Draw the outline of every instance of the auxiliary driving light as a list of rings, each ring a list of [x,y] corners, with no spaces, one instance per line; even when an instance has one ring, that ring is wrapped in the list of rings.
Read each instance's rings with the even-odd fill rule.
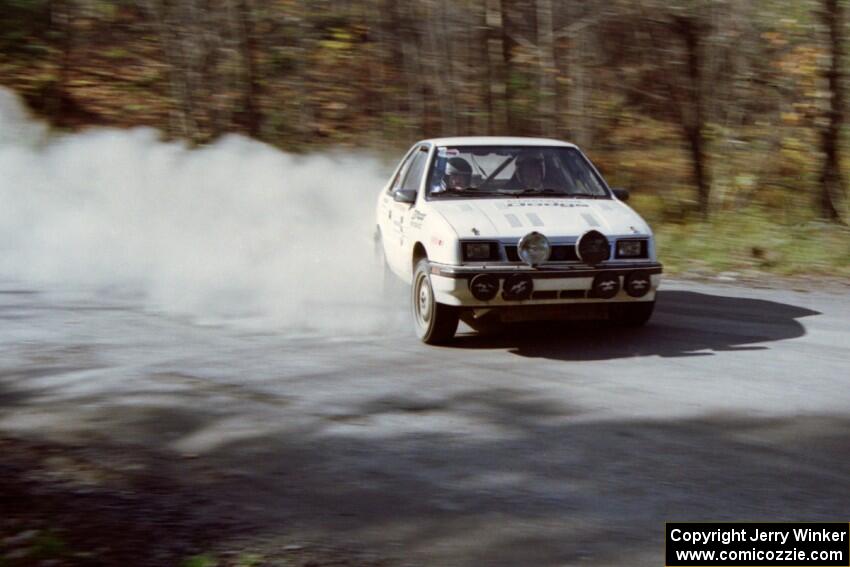
[[[489,301],[496,297],[499,289],[499,279],[495,276],[491,274],[479,274],[472,278],[469,284],[470,291],[475,298],[480,301]]]
[[[620,289],[620,281],[619,276],[614,273],[604,273],[604,272],[597,275],[593,281],[591,291],[591,296],[595,298],[604,299],[610,299],[617,295]]]
[[[595,265],[609,259],[610,255],[610,245],[607,238],[601,233],[595,230],[590,230],[582,235],[576,243],[576,251],[579,258],[582,262],[591,265]]]
[[[624,288],[627,294],[632,297],[637,298],[645,296],[651,290],[651,276],[645,272],[636,271],[628,274],[625,279]]]
[[[533,291],[533,280],[529,275],[523,274],[514,274],[506,278],[503,287],[503,299],[512,301],[529,299]]]
[[[518,244],[518,255],[522,261],[533,267],[546,262],[549,258],[551,251],[551,246],[547,238],[541,233],[534,231],[521,238]]]

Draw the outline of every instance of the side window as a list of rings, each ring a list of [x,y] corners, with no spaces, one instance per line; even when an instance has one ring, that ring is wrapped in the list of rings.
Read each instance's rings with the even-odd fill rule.
[[[401,189],[408,190],[418,190],[421,181],[428,155],[428,149],[423,147],[419,149],[413,159],[404,178]]]
[[[409,151],[398,168],[394,177],[388,187],[387,194],[392,194],[399,188],[401,180],[408,168],[415,154],[413,151]]]

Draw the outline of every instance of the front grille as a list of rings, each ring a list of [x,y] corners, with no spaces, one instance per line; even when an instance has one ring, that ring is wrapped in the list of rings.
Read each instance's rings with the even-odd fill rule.
[[[584,299],[586,296],[586,290],[562,290],[560,293],[560,298],[565,299],[569,298],[570,299]]]
[[[553,299],[558,299],[558,290],[546,290],[544,291],[535,291],[532,295],[532,299],[538,300]]]
[[[572,245],[557,245],[552,248],[552,250],[549,261],[556,262],[572,262],[579,261],[575,247]]]
[[[579,262],[574,245],[554,245],[548,262]],[[506,257],[509,262],[517,262],[521,261],[518,255],[518,247],[514,245],[505,246]]]

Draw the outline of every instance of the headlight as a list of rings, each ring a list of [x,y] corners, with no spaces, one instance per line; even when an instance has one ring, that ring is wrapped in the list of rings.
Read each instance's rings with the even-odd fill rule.
[[[518,254],[521,260],[531,266],[536,266],[545,262],[548,260],[551,252],[551,246],[547,238],[543,235],[537,232],[531,232],[523,237],[518,244]]]
[[[585,233],[581,236],[576,244],[576,251],[579,258],[582,262],[591,265],[595,265],[609,259],[610,255],[610,246],[606,237],[600,231],[592,230]]]
[[[647,240],[621,240],[617,242],[616,258],[647,258]]]
[[[476,261],[499,260],[498,248],[498,244],[494,242],[466,242],[462,244],[463,261]]]

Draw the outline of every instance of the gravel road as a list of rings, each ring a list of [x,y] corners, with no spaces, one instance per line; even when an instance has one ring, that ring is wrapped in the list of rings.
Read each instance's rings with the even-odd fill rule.
[[[452,347],[423,347],[405,329],[377,335],[299,335],[196,322],[143,310],[128,298],[35,292],[6,283],[0,286],[0,436],[49,448],[59,477],[92,490],[133,490],[144,499],[144,478],[155,478],[156,494],[196,519],[218,518],[230,528],[206,527],[207,544],[214,550],[236,537],[273,541],[292,550],[320,546],[373,554],[392,565],[662,565],[664,520],[847,520],[850,503],[850,297],[847,293],[801,292],[665,281],[654,320],[641,330],[614,330],[598,326],[522,328],[492,336],[462,335]],[[56,458],[85,464],[64,469]]]

